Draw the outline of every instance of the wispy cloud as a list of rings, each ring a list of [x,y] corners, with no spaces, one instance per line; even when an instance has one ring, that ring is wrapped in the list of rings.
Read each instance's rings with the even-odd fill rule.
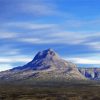
[[[53,32],[47,34],[46,32],[42,34],[43,33],[37,34],[41,36],[41,37],[34,38],[34,34],[33,33],[33,37],[28,37],[20,38],[19,37],[17,41],[30,43],[35,44],[53,44],[51,43],[60,44],[74,44],[72,45],[83,44],[84,46],[85,42],[89,41],[88,37],[90,37],[85,34],[87,33],[76,32],[72,32],[68,31],[70,32],[66,31],[67,32],[63,31],[65,32],[61,31],[63,32],[55,32],[57,33]],[[45,30],[48,32],[50,31]]]
[[[68,31],[64,29],[64,31],[60,25],[54,24],[44,24],[25,22],[10,22],[8,23],[4,23],[3,27],[5,27],[9,29],[10,27],[13,28],[14,28],[31,31],[30,33],[26,31],[26,33],[23,33],[19,32],[21,33],[11,32],[4,32],[2,36],[0,37],[3,38],[13,38],[13,42],[14,41],[22,43],[41,44],[62,44],[79,45],[84,45],[89,47],[93,47],[93,49],[99,49],[99,45],[97,45],[98,40],[97,42],[96,38],[100,36],[100,33],[98,32],[78,31],[80,32],[74,31]]]
[[[65,20],[67,21],[64,22],[65,25],[63,25],[67,28],[72,28],[80,30],[79,28],[83,29],[87,29],[91,31],[91,29],[98,29],[100,25],[100,18],[88,19],[83,19],[75,18],[74,15],[70,18]]]
[[[4,56],[10,55],[8,56],[16,55],[20,55],[20,49],[18,48],[14,48],[13,45],[6,44],[2,44],[1,47],[0,51],[0,55],[6,55]]]
[[[65,58],[68,60],[77,64],[100,64],[100,59],[96,59],[88,58]]]
[[[24,56],[20,55],[16,55],[18,56],[10,56],[6,57],[8,56],[4,57],[0,57],[0,71],[2,71],[10,69],[14,67],[15,67],[14,64],[17,63],[23,63],[23,66],[26,62],[27,63],[32,60],[31,57],[29,57],[22,55]],[[19,66],[20,66],[20,65],[19,64]],[[17,67],[18,66],[16,66],[16,67]]]
[[[35,38],[22,38],[17,40],[20,42],[22,42],[34,44],[72,44],[76,45],[82,43],[80,42],[84,42],[84,40],[80,40],[82,39],[73,41],[71,40],[61,38],[57,39],[56,38],[54,39],[46,38],[48,39]]]
[[[7,28],[13,27],[16,28],[24,29],[33,30],[31,29],[36,30],[45,29],[52,28],[56,26],[56,24],[39,24],[38,22],[38,24],[30,22],[10,22],[8,23],[3,23],[5,24],[1,25]]]
[[[32,59],[26,56],[21,56],[23,55],[19,56],[21,55],[17,56],[13,56],[9,57],[0,57],[0,63],[15,63],[22,62],[20,63],[24,62],[25,63],[31,61]]]
[[[3,71],[8,70],[12,68],[12,65],[8,64],[0,64],[0,71]]]
[[[93,42],[92,40],[91,42],[85,43],[89,48],[99,51],[97,50],[100,50],[100,41],[95,41]]]
[[[45,15],[51,15],[56,13],[55,10],[54,6],[48,3],[42,2],[35,2],[33,3],[24,3],[20,5],[21,11],[29,14],[29,13],[32,14],[40,16]]]
[[[41,39],[37,38],[22,38],[17,40],[20,42],[25,42],[35,44],[42,43]]]
[[[4,31],[0,32],[1,36],[0,34],[0,39],[7,39],[16,38],[18,35],[18,33],[10,32],[2,32]]]

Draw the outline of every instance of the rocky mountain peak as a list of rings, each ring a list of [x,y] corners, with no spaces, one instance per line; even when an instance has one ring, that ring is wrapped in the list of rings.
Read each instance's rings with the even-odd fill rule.
[[[55,58],[59,58],[58,54],[52,49],[50,48],[48,49],[47,49],[43,51],[37,53],[33,60],[35,61],[36,60],[48,58],[47,59]]]
[[[28,79],[32,78],[30,79],[47,80],[57,80],[55,79],[60,80],[60,79],[63,80],[69,80],[73,79],[80,80],[85,79],[85,78],[79,71],[76,65],[70,62],[66,61],[61,58],[60,57],[54,50],[50,49],[46,49],[46,50],[41,51],[37,53],[33,60],[23,66],[17,67],[14,68],[8,71],[6,71],[2,73],[1,74],[0,78],[3,79],[1,78],[5,79],[8,78],[12,80],[13,78],[13,80],[22,79],[22,80],[24,79]]]

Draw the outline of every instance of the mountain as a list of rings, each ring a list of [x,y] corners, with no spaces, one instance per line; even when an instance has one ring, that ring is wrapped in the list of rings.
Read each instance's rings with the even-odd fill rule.
[[[0,79],[3,80],[28,80],[26,79],[31,80],[83,80],[87,78],[83,77],[85,76],[81,74],[76,65],[70,62],[66,61],[61,58],[60,57],[55,51],[51,49],[48,49],[37,53],[33,60],[26,64],[26,65],[14,68],[0,73]]]
[[[100,68],[79,68],[79,70],[82,74],[83,75],[87,78],[94,80],[100,80]]]

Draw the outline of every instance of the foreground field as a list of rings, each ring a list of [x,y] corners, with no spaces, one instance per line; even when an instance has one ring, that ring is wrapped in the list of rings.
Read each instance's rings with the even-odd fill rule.
[[[39,84],[35,85],[31,84],[32,85],[24,84],[25,85],[21,84],[1,84],[0,87],[0,100],[100,100],[100,86],[96,85],[97,86],[88,84],[87,85],[85,84],[74,84],[60,83],[61,84],[54,83],[50,84],[52,85],[48,84]]]

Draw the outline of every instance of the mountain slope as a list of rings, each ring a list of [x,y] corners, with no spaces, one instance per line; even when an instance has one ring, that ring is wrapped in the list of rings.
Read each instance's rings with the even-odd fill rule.
[[[19,80],[28,79],[45,80],[71,80],[75,79],[76,80],[82,80],[86,79],[79,71],[76,65],[70,62],[68,62],[60,58],[58,54],[53,50],[52,49],[49,49],[42,51],[38,53],[37,54],[32,61],[23,66],[14,68],[10,70],[6,71],[0,73],[0,79],[5,80]]]

